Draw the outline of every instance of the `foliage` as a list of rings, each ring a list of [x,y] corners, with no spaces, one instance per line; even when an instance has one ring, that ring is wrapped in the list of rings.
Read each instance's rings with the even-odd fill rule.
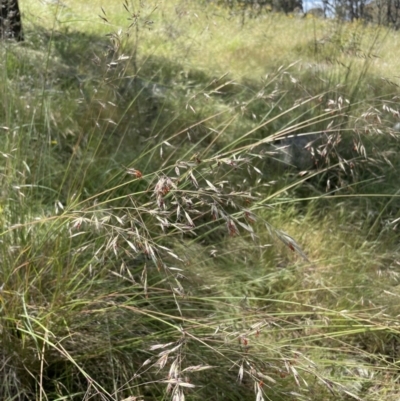
[[[396,399],[398,393],[397,314],[399,196],[396,187],[398,172],[398,134],[392,124],[398,120],[396,77],[381,75],[389,53],[375,57],[384,36],[357,25],[266,15],[252,25],[216,6],[185,2],[166,4],[135,2],[101,7],[94,1],[89,5],[77,1],[69,6],[26,4],[25,44],[5,43],[1,51],[1,185],[1,369],[0,398],[6,400],[132,400],[174,399],[279,400]],[[305,136],[309,139],[297,150],[311,162],[301,172],[296,167],[292,144]],[[299,33],[294,41],[287,41],[287,32]],[[265,47],[265,35],[269,35],[270,47]]]
[[[257,1],[249,0],[218,0],[214,1],[219,5],[222,5],[228,7],[232,10],[239,9],[245,10],[249,10],[253,16],[258,15],[264,11],[271,12],[271,11],[278,12],[283,12],[287,14],[296,11],[303,11],[303,4],[302,0],[255,0]]]

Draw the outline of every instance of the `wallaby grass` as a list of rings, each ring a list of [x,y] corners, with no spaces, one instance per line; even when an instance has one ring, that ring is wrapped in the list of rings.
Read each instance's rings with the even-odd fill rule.
[[[391,128],[399,116],[396,106],[397,85],[385,63],[395,60],[385,52],[384,41],[396,34],[354,24],[291,18],[274,14],[247,21],[217,6],[182,2],[163,4],[72,2],[65,7],[25,2],[22,6],[27,40],[22,44],[2,43],[1,118],[1,248],[1,398],[7,400],[113,400],[188,399],[211,400],[362,399],[367,400],[396,399],[398,392],[397,341],[398,253],[397,134]],[[303,174],[285,166],[273,145],[288,136],[303,132],[325,138],[322,144],[311,145],[318,168]]]

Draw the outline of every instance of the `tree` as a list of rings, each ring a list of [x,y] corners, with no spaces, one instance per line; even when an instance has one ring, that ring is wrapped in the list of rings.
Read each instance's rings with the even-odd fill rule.
[[[372,22],[379,24],[390,26],[396,29],[400,29],[400,0],[372,0],[366,5],[365,10],[365,19]]]
[[[325,15],[330,15],[343,20],[354,21],[354,20],[363,19],[365,14],[365,8],[368,0],[322,0],[322,3]]]
[[[237,6],[241,7],[244,10],[249,9],[254,11],[255,10],[259,12],[265,10],[283,12],[287,14],[294,12],[303,10],[303,0],[216,0],[217,4],[222,4],[227,6],[233,9]]]
[[[23,33],[20,13],[19,8],[18,0],[0,0],[0,39],[14,39],[18,41],[23,41]]]
[[[283,12],[287,14],[294,12],[297,10],[302,12],[303,10],[303,4],[302,0],[275,0],[271,3],[273,4],[273,8],[274,10]]]
[[[359,19],[392,27],[396,29],[400,29],[400,0],[322,0],[324,11],[326,15],[334,16],[339,19],[350,21],[359,20]]]

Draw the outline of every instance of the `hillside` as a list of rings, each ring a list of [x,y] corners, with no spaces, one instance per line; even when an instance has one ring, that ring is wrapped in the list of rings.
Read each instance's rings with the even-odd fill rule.
[[[5,400],[296,400],[394,400],[398,399],[399,229],[399,110],[399,33],[375,26],[272,13],[257,16],[199,1],[121,2],[66,0],[62,2],[21,1],[25,42],[2,42],[0,93],[1,165],[1,367],[0,399]]]

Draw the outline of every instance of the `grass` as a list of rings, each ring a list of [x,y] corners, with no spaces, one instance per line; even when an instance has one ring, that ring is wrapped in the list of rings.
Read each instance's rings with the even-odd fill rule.
[[[25,43],[2,43],[0,94],[1,136],[0,250],[1,320],[1,400],[248,400],[310,399],[315,400],[395,400],[398,393],[398,205],[398,134],[392,127],[399,117],[397,106],[396,49],[388,45],[397,40],[397,33],[360,25],[269,14],[252,20],[214,5],[186,2],[162,4],[81,2],[71,0],[66,7],[25,1],[22,5]],[[287,136],[306,133],[317,141],[308,145],[313,168],[300,172],[284,163],[279,149]]]

